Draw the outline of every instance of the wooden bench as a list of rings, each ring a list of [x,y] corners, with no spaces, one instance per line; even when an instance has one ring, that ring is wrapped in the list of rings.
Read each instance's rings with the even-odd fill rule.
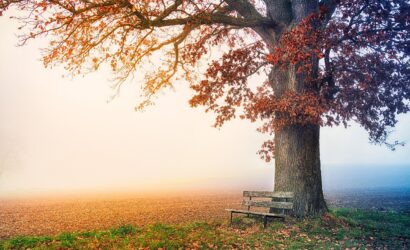
[[[242,205],[247,206],[247,210],[229,209],[225,209],[231,213],[230,217],[230,221],[232,224],[233,214],[238,213],[250,215],[255,215],[263,217],[264,224],[264,228],[266,228],[267,224],[268,217],[285,218],[285,211],[293,209],[293,202],[289,201],[293,199],[294,195],[292,192],[280,192],[258,191],[244,191],[243,194],[244,199]],[[274,208],[278,210],[278,213],[260,212],[250,210],[251,207],[259,207]],[[251,198],[269,198],[269,201],[254,200]]]

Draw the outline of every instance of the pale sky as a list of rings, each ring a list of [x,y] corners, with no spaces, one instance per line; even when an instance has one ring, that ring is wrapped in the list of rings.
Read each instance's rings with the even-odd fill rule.
[[[256,132],[256,124],[239,120],[228,123],[220,130],[213,128],[213,115],[204,113],[202,109],[189,108],[188,101],[192,93],[184,82],[177,83],[175,91],[163,91],[155,106],[142,113],[133,111],[138,101],[139,84],[137,80],[127,84],[122,88],[121,95],[107,104],[113,92],[110,86],[110,74],[101,70],[85,77],[70,79],[60,77],[65,73],[61,68],[45,69],[42,63],[39,48],[46,46],[46,40],[35,41],[24,47],[17,47],[17,25],[6,17],[0,17],[0,196],[65,191],[145,191],[160,190],[273,189],[274,163],[265,163],[255,154],[266,137]],[[343,128],[323,128],[321,134],[321,160],[327,183],[337,177],[328,178],[334,169],[343,166],[355,166],[359,170],[383,174],[391,166],[408,166],[406,176],[410,173],[410,144],[393,152],[386,148],[369,144],[366,131],[355,125],[347,130]],[[391,137],[410,142],[410,115],[402,116]]]

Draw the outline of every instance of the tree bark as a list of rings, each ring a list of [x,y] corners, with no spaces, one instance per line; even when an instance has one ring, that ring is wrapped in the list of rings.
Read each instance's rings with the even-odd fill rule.
[[[294,216],[302,218],[308,216],[314,216],[321,215],[327,211],[327,207],[323,196],[321,175],[319,139],[320,126],[312,124],[308,125],[295,124],[285,126],[275,132],[275,182],[274,187],[275,191],[287,191],[294,192],[294,210],[291,212]],[[265,0],[267,7],[267,13],[269,17],[280,22],[284,27],[281,32],[271,32],[270,41],[263,37],[266,43],[276,45],[280,38],[282,32],[292,29],[311,13],[318,10],[318,0]],[[301,94],[308,90],[312,92],[318,91],[315,87],[310,85],[305,82],[306,78],[303,73],[297,73],[296,66],[290,66],[284,70],[275,66],[270,74],[269,79],[276,97],[280,98],[285,92],[290,91]],[[314,76],[317,74],[318,66],[318,58],[312,57],[312,72],[308,72]],[[276,113],[276,118],[286,114]],[[272,54],[274,46],[270,47]]]
[[[275,191],[285,191],[294,192],[295,196],[293,202],[294,204],[293,215],[297,217],[315,216],[320,215],[327,211],[327,207],[323,195],[322,186],[320,156],[320,126],[312,124],[308,125],[295,124],[293,125],[288,125],[275,131],[275,183],[274,187]],[[287,69],[281,69],[277,68],[273,69],[269,77],[276,96],[280,98],[286,91],[292,91],[296,93],[303,93],[308,87],[311,92],[313,86],[306,86],[304,81],[306,77],[301,73],[296,73],[295,67],[292,66]],[[318,61],[314,57],[313,62],[316,66],[313,69],[317,68]],[[276,113],[275,116],[279,117],[287,114]]]
[[[292,214],[297,217],[316,216],[321,215],[327,211],[327,207],[323,195],[321,173],[319,145],[319,139],[320,127],[317,125],[292,125],[281,129],[275,133],[275,144],[276,148],[275,155],[275,191],[289,191],[294,192],[294,206]]]

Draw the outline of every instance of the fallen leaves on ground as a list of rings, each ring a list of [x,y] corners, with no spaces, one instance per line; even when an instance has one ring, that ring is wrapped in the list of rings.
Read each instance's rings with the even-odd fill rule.
[[[156,223],[184,223],[184,222],[225,219],[229,216],[224,208],[239,208],[242,200],[241,195],[231,195],[183,194],[179,195],[167,195],[139,196],[130,195],[125,197],[101,197],[61,198],[6,200],[0,201],[0,238],[8,238],[18,235],[53,235],[63,232],[68,232],[90,230],[101,230],[126,224],[131,224],[139,226]]]

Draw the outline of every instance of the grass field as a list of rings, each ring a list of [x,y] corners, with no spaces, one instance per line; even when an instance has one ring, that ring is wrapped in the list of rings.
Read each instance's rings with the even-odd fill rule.
[[[410,214],[399,212],[381,212],[346,209],[334,209],[327,215],[321,218],[299,221],[288,220],[284,223],[280,221],[274,221],[269,224],[268,229],[264,229],[259,221],[251,218],[237,217],[232,226],[228,225],[227,220],[208,222],[194,222],[178,224],[163,224],[159,223],[143,226],[125,225],[105,230],[95,230],[71,233],[65,232],[52,237],[44,236],[22,236],[0,241],[0,249],[410,249]]]

